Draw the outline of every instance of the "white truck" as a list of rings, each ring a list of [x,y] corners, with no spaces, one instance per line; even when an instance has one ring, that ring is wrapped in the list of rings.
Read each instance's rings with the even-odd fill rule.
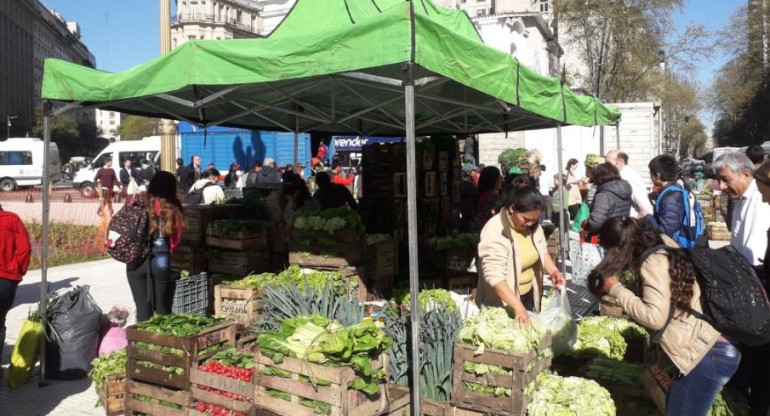
[[[142,160],[147,160],[157,167],[159,160],[161,145],[160,136],[151,136],[141,140],[131,141],[119,141],[110,144],[95,157],[90,165],[84,166],[76,173],[73,179],[73,187],[80,190],[81,194],[85,197],[94,197],[96,191],[94,183],[94,178],[98,170],[102,168],[107,158],[111,158],[113,162],[112,167],[118,177],[124,161],[130,158],[133,167],[139,168]]]
[[[12,191],[21,187],[25,187],[42,185],[44,174],[44,141],[38,138],[10,138],[0,144],[0,191]],[[49,176],[52,182],[61,181],[61,167],[58,146],[51,142],[48,150],[49,160]]]

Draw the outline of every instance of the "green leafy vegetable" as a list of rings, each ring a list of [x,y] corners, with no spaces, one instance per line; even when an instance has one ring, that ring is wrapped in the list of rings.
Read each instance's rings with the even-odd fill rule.
[[[421,290],[419,296],[419,303],[422,310],[427,311],[435,309],[439,306],[446,308],[448,312],[459,314],[460,312],[458,307],[452,298],[451,294],[448,290],[442,289],[427,289],[425,290]],[[411,298],[409,293],[407,293],[401,298],[402,306],[409,310],[411,303],[410,302]]]
[[[625,355],[627,348],[627,342],[623,335],[626,334],[631,339],[638,339],[643,332],[646,337],[646,331],[637,325],[623,319],[607,317],[589,317],[581,319],[578,325],[578,340],[574,349],[573,355],[588,358],[601,357],[618,360],[622,360]]]
[[[531,402],[527,408],[529,416],[584,416],[616,416],[616,408],[609,392],[594,381],[573,377],[562,377],[542,372],[537,379],[537,389],[529,393]]]
[[[228,318],[215,318],[198,315],[188,314],[172,314],[168,315],[155,315],[148,320],[137,324],[138,329],[162,334],[182,337],[186,337],[196,335],[203,330],[220,324],[228,321]]]
[[[322,211],[306,212],[300,212],[294,215],[290,223],[293,228],[301,230],[314,231],[324,231],[331,234],[338,230],[347,229],[363,232],[364,228],[360,215],[356,212],[346,207],[326,209]]]
[[[455,236],[435,237],[428,239],[428,246],[435,250],[443,250],[458,249],[475,248],[479,242],[479,238],[478,234],[473,234],[468,233],[464,234],[459,234]]]
[[[91,362],[92,367],[88,374],[94,383],[95,388],[97,392],[102,390],[107,377],[114,375],[125,374],[126,372],[127,357],[125,348],[96,358]],[[100,401],[97,405],[101,404]]]
[[[492,348],[514,353],[526,353],[537,347],[545,334],[543,327],[539,322],[533,320],[529,329],[520,329],[515,320],[509,317],[505,309],[494,307],[483,308],[479,314],[467,318],[463,323],[463,328],[460,332],[459,337],[460,342],[480,347],[478,353],[483,353],[484,348]]]

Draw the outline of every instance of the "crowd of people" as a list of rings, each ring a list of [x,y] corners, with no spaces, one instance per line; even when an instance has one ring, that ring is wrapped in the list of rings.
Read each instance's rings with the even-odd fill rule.
[[[478,220],[481,233],[479,248],[479,283],[476,301],[479,306],[509,306],[520,323],[528,324],[530,312],[540,311],[544,275],[548,275],[557,289],[565,284],[564,277],[547,251],[543,228],[547,206],[552,208],[550,219],[557,227],[563,224],[581,234],[580,240],[569,244],[594,244],[603,248],[605,254],[588,275],[587,286],[598,297],[611,296],[631,319],[659,334],[659,344],[663,359],[658,364],[669,373],[673,382],[668,394],[667,415],[706,416],[718,392],[730,381],[748,397],[754,415],[765,415],[770,407],[770,364],[766,358],[770,347],[741,345],[715,329],[711,322],[702,318],[701,292],[694,265],[686,250],[702,243],[704,230],[695,193],[709,188],[731,201],[724,209],[731,232],[730,243],[754,269],[767,290],[770,279],[770,265],[763,262],[770,254],[770,165],[762,148],[751,146],[746,154],[737,152],[723,155],[714,162],[715,181],[700,172],[685,176],[673,156],[661,155],[654,158],[647,165],[651,186],[648,190],[640,175],[629,166],[629,156],[619,149],[606,154],[603,162],[587,167],[585,177],[578,176],[578,159],[570,159],[562,172],[554,175],[553,189],[547,194],[551,201],[533,185],[538,182],[531,165],[540,161],[525,161],[509,169],[505,178],[496,167],[463,166],[461,216]],[[622,283],[618,276],[631,271],[636,278],[632,283]]]

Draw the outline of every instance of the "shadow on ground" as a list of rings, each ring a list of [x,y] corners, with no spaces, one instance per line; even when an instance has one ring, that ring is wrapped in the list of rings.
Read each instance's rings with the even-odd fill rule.
[[[23,282],[18,286],[14,304],[16,306],[26,304],[36,304],[40,301],[41,289],[41,283],[38,282],[26,284]],[[51,282],[51,281],[48,282],[49,292],[72,287],[72,283],[80,279],[79,277],[71,277]]]
[[[47,380],[47,385],[41,386],[39,382],[39,365],[33,369],[29,382],[20,388],[14,389],[9,388],[7,382],[8,368],[6,364],[4,377],[0,380],[0,415],[39,416],[47,415],[59,406],[65,399],[83,392],[91,387],[91,381],[89,377],[78,380]],[[4,345],[4,363],[10,362],[13,345]],[[91,408],[96,403],[88,403],[86,407]]]

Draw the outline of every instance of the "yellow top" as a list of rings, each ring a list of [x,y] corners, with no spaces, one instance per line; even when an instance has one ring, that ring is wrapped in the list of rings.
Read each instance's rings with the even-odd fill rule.
[[[539,260],[539,255],[534,244],[530,231],[519,231],[512,228],[512,233],[515,240],[518,251],[514,256],[520,263],[522,272],[518,282],[520,295],[526,294],[531,290],[535,276],[535,267]]]

